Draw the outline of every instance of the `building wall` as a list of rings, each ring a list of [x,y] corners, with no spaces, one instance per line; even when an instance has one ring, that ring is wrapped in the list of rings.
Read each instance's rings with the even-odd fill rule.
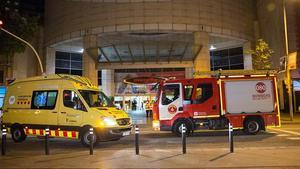
[[[254,1],[252,0],[191,0],[143,0],[139,1],[131,0],[104,0],[89,1],[83,0],[78,0],[74,1],[66,0],[46,0],[45,5],[45,41],[47,45],[54,44],[58,42],[82,36],[88,34],[97,34],[113,32],[128,31],[178,31],[189,32],[202,31],[230,36],[249,40],[253,39],[253,22],[255,15]]]
[[[263,39],[268,43],[270,47],[274,52],[271,58],[272,66],[274,69],[278,69],[280,65],[280,57],[285,56],[285,46],[284,35],[283,18],[283,14],[282,1],[276,0],[257,0],[257,14],[260,33],[258,38],[262,38]]]
[[[285,1],[287,2],[286,6],[287,12],[287,23],[288,31],[289,47],[289,51],[292,52],[299,51],[300,49],[300,24],[299,20],[300,14],[300,1]]]

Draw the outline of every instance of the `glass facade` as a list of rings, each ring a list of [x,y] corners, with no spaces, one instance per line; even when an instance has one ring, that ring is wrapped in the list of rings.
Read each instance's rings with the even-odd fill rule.
[[[4,71],[0,70],[0,83],[3,83],[4,81]]]
[[[0,86],[0,108],[2,108],[4,101],[4,99],[6,91],[6,87],[2,86]]]
[[[220,50],[210,51],[211,61],[211,70],[220,70],[218,69],[227,70],[240,69],[244,69],[243,49],[242,47],[236,47],[238,48],[233,48]]]
[[[64,52],[57,51],[56,53],[55,68],[55,73],[58,74],[65,74],[80,75],[81,77],[83,68],[82,67],[83,62],[82,61],[82,54],[78,53],[74,53]]]

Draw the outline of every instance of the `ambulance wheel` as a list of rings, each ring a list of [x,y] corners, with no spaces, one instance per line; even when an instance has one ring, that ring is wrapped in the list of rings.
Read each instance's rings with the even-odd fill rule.
[[[12,138],[14,141],[15,142],[23,142],[26,138],[27,137],[22,126],[16,125],[18,126],[12,126],[11,128],[11,132]]]
[[[246,134],[253,135],[257,134],[260,130],[261,126],[260,124],[261,124],[259,119],[253,118],[249,119],[247,119],[244,124],[244,131]]]
[[[191,132],[192,128],[190,124],[184,120],[182,120],[175,122],[175,123],[173,127],[173,131],[172,131],[175,135],[180,137],[181,135],[182,137],[182,125],[183,123],[186,127],[186,135],[189,136]]]
[[[91,137],[89,129],[91,128],[89,127],[85,127],[81,130],[80,135],[80,140],[82,144],[83,145],[89,147],[90,145],[90,141]],[[97,137],[98,136],[94,135],[93,140],[93,145],[95,146],[97,142]]]

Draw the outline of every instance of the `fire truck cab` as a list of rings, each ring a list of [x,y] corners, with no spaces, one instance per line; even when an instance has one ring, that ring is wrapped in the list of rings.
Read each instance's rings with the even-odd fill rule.
[[[241,75],[237,76],[224,76],[205,78],[174,80],[168,80],[159,84],[156,100],[153,106],[153,126],[155,130],[171,131],[179,136],[181,133],[181,127],[183,123],[187,128],[187,135],[195,130],[200,129],[222,129],[227,128],[230,122],[235,129],[242,129],[248,134],[256,134],[261,130],[265,130],[266,126],[280,126],[280,121],[276,79],[275,75]]]

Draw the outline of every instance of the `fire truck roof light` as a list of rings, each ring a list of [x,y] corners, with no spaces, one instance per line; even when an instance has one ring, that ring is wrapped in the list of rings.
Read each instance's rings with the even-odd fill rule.
[[[233,78],[246,77],[243,75],[232,75],[230,76],[227,77]]]
[[[266,77],[268,75],[250,75],[250,77]]]

